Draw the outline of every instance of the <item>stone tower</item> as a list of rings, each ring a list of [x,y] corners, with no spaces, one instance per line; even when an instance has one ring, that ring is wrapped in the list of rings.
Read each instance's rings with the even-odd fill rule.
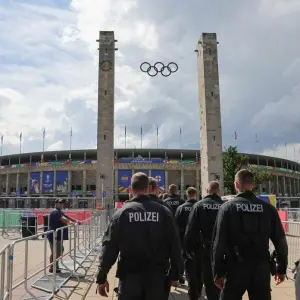
[[[217,45],[218,43],[216,33],[202,33],[202,34],[197,46],[198,74],[198,88],[200,112],[200,134],[201,168],[201,185],[202,195],[205,195],[205,189],[207,186],[209,181],[215,180],[219,181],[222,195],[224,194],[223,160],[222,149],[222,136],[221,121],[220,100],[219,81],[218,62]]]
[[[97,140],[97,160],[96,183],[96,196],[97,206],[101,205],[103,199],[103,205],[107,208],[113,208],[113,184],[114,162],[114,96],[115,74],[115,40],[113,31],[100,31],[99,41],[99,63],[98,86],[98,117]]]

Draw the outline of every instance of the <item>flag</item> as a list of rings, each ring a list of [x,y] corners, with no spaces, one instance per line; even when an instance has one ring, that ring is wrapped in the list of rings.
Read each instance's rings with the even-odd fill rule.
[[[127,134],[127,129],[125,124],[125,138]]]
[[[1,145],[3,145],[3,141],[4,137],[2,133],[1,140]]]
[[[159,134],[159,129],[157,125],[157,138]]]
[[[183,153],[181,151],[181,160],[183,160]]]
[[[285,147],[287,147],[287,142],[285,142]]]
[[[20,141],[22,141],[22,131],[20,134]]]
[[[198,161],[198,153],[196,151],[196,161]]]
[[[84,162],[86,159],[86,152],[84,152]]]
[[[46,135],[45,129],[44,127],[43,132],[43,139],[45,139],[45,133]]]
[[[55,159],[57,162],[57,152],[55,155]]]
[[[72,128],[71,126],[70,133],[70,137],[72,137]]]
[[[142,125],[141,127],[141,150],[142,148],[142,140],[143,132]]]
[[[258,141],[258,135],[256,133],[255,140],[257,143]]]
[[[235,140],[237,140],[237,132],[235,130],[234,135]]]
[[[127,129],[125,124],[125,150],[127,147]]]

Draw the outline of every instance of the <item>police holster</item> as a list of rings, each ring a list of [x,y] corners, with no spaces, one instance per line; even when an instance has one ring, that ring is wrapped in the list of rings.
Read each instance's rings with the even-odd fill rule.
[[[292,273],[294,274],[294,279],[296,279],[297,274],[299,270],[299,268],[300,260],[299,260],[294,263],[295,265],[296,266],[292,269]]]

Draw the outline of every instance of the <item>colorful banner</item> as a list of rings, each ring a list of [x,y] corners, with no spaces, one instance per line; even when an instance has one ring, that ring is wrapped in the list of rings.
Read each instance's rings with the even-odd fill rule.
[[[53,177],[54,172],[53,171],[43,172],[43,181],[42,192],[51,193],[53,192]]]
[[[129,193],[129,188],[131,183],[132,171],[133,170],[118,170],[118,181],[119,193]]]
[[[257,195],[257,197],[263,201],[268,203],[272,205],[276,208],[276,195]]]
[[[143,163],[152,164],[150,163],[159,164],[163,164],[164,162],[164,160],[160,158],[147,158],[139,157],[136,157],[132,158],[122,158],[117,161],[120,163]]]
[[[30,175],[30,192],[31,194],[35,194],[36,192],[36,194],[40,193],[41,189],[40,188],[40,172],[31,172]]]
[[[149,175],[149,170],[141,170],[137,169],[139,170],[134,169],[133,171],[135,172],[132,174],[139,173],[143,173],[147,175],[148,177]]]
[[[157,180],[159,189],[162,191],[165,191],[165,171],[163,170],[152,170],[151,172],[151,176]]]
[[[57,171],[56,174],[56,189],[57,193],[67,193],[68,191],[68,171]]]

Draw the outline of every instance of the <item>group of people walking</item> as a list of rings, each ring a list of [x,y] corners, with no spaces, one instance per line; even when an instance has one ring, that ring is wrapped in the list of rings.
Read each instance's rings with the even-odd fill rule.
[[[285,234],[277,210],[273,206],[258,199],[252,191],[254,187],[254,175],[247,170],[241,170],[236,174],[234,183],[237,194],[234,199],[226,202],[222,201],[218,182],[213,181],[208,184],[204,198],[200,201],[195,188],[189,187],[186,192],[187,200],[183,201],[177,193],[175,184],[169,187],[169,198],[159,200],[156,180],[142,173],[135,173],[131,180],[131,190],[132,198],[120,209],[112,217],[103,238],[97,282],[97,290],[101,296],[107,297],[109,291],[108,272],[117,261],[117,276],[119,280],[119,286],[116,290],[119,300],[168,300],[172,286],[177,287],[179,283],[184,284],[184,272],[187,282],[189,299],[194,300],[200,299],[204,285],[207,300],[242,300],[243,294],[248,290],[249,300],[271,300],[270,280],[271,276],[271,268],[269,248],[269,239],[275,246],[277,262],[275,273],[275,278],[277,285],[284,281],[286,275],[288,250]]]

